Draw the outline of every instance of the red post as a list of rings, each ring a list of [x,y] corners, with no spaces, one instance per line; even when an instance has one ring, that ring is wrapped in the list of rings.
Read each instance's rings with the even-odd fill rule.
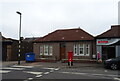
[[[73,52],[71,51],[69,52],[68,53],[68,65],[71,66],[73,65]]]

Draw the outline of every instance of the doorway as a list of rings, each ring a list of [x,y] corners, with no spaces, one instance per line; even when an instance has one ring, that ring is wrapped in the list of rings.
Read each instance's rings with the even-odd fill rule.
[[[115,58],[116,50],[115,52],[115,47],[113,46],[114,47],[109,47],[108,50],[108,58]]]
[[[65,43],[60,43],[60,60],[65,59],[66,50],[66,46]]]
[[[105,59],[115,58],[116,55],[116,51],[115,46],[103,46],[102,49],[102,58]]]

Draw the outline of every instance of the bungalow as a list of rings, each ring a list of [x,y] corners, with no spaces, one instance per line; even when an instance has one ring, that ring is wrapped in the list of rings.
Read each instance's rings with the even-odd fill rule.
[[[94,57],[96,52],[95,49],[96,49],[94,38],[93,36],[86,32],[82,29],[81,28],[78,28],[74,29],[65,29],[57,30],[43,37],[39,38],[35,40],[33,45],[34,49],[33,48],[35,55],[36,53],[36,60],[39,61],[44,60],[42,59],[56,61],[64,60],[68,58],[68,52],[71,51],[73,52],[73,59],[79,60],[83,59],[81,60],[89,60],[93,58],[93,55]]]
[[[95,48],[97,48],[97,52],[99,52],[101,56],[101,57],[103,60],[113,58],[120,56],[120,25],[114,25],[110,27],[112,28],[107,31],[101,34],[96,37],[96,43],[97,47]]]
[[[1,42],[0,44],[2,44],[1,47],[2,48],[1,51],[2,52],[1,55],[2,59],[1,57],[2,61],[17,61],[18,59],[18,55],[19,51],[18,53],[19,49],[18,47],[19,43],[18,40],[17,40],[10,38],[6,38],[3,36],[2,35],[0,31],[0,35],[1,39],[0,40],[2,43]],[[22,38],[21,43],[21,53],[20,60],[25,60],[25,53],[32,52],[33,52],[33,45],[32,41],[36,39],[37,38],[25,38],[24,40],[22,36],[21,40]]]
[[[2,45],[1,44],[2,50],[1,48],[2,52],[2,56],[1,54],[2,57],[2,61],[10,61],[17,60],[17,58],[18,50],[16,49],[18,46],[18,41],[14,39],[8,38],[6,38],[1,35],[1,39]]]

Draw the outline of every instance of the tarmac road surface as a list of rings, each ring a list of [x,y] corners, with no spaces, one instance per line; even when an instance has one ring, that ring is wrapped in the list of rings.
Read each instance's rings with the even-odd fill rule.
[[[99,66],[95,65],[94,66],[90,64],[89,65],[87,64],[83,64],[75,63],[74,66],[70,67],[68,67],[66,63],[50,63],[39,62],[35,63],[30,63],[21,65],[17,65],[5,66],[1,68],[0,69],[0,74],[2,74],[2,77],[3,81],[7,80],[14,81],[12,80],[28,81],[40,81],[53,80],[51,81],[58,80],[74,80],[72,79],[76,80],[91,81],[89,80],[94,81],[120,81],[119,76],[119,71],[115,70],[104,69],[103,67],[98,65]]]

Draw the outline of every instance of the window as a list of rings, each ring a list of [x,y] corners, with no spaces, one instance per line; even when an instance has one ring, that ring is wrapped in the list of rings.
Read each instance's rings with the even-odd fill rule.
[[[44,45],[44,55],[48,55],[48,45]]]
[[[84,54],[84,45],[83,44],[79,44],[79,54],[82,55]]]
[[[49,55],[52,55],[52,50],[53,52],[52,46],[49,46]]]
[[[90,51],[90,45],[87,44],[86,47],[86,55],[88,55],[89,57]]]
[[[43,55],[43,46],[40,46],[40,55]]]
[[[75,44],[74,47],[74,56],[84,56],[85,52],[85,48],[84,50],[85,46],[84,48],[85,44]]]
[[[40,48],[40,56],[43,55],[52,55],[53,53],[53,47],[50,45],[41,45]]]
[[[75,44],[74,47],[74,56],[89,56],[90,54],[90,45],[88,44]]]
[[[74,47],[74,56],[79,56],[84,55],[84,44],[75,44]]]
[[[77,55],[77,45],[75,43],[74,48],[74,55]]]

